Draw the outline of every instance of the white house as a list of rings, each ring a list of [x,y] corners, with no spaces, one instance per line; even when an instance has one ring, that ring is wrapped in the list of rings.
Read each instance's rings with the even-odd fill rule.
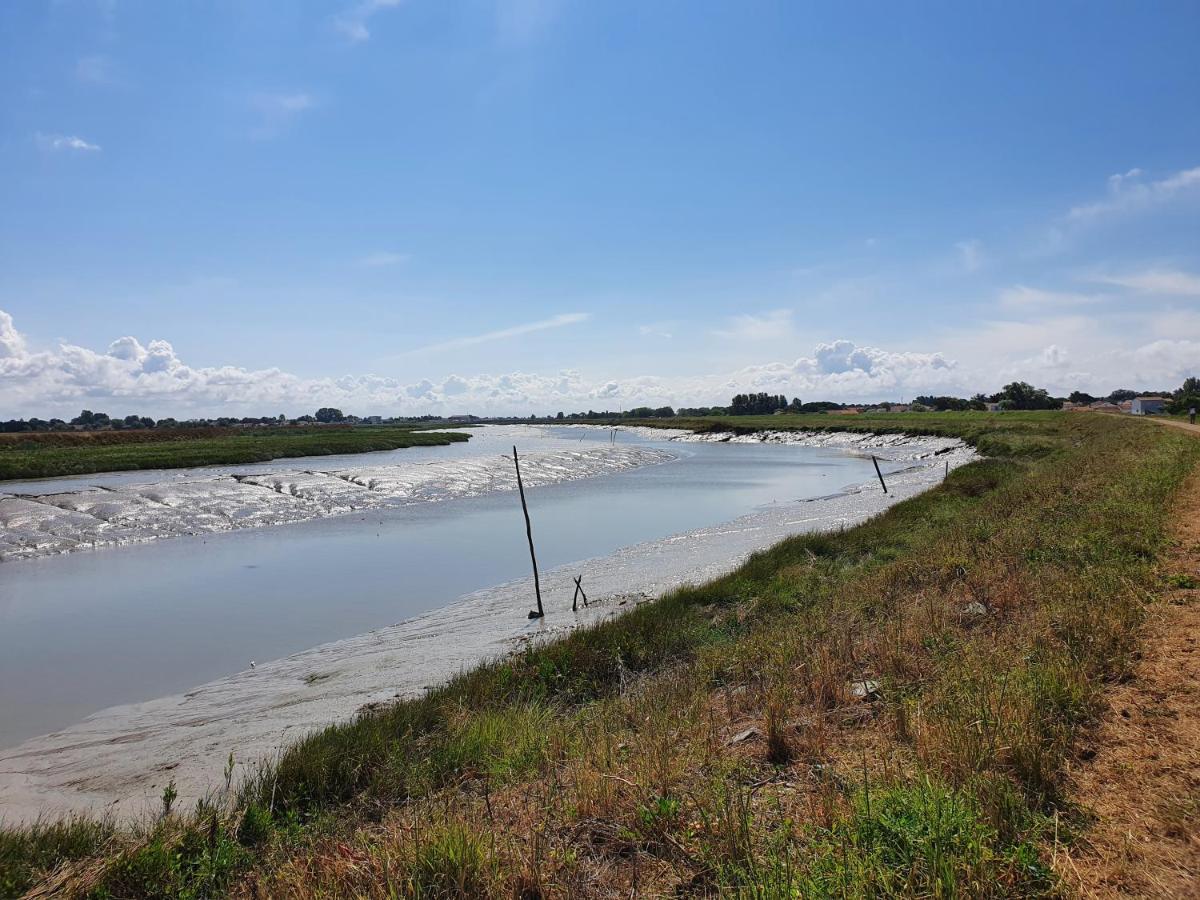
[[[1165,411],[1165,398],[1154,396],[1148,397],[1138,397],[1133,399],[1130,410],[1131,414],[1138,415],[1159,414]]]

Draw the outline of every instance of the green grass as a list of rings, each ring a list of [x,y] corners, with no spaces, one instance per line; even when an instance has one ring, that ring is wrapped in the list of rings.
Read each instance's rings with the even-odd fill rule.
[[[305,427],[258,429],[198,429],[179,436],[178,432],[135,431],[72,435],[12,435],[0,443],[0,481],[131,470],[161,469],[264,462],[277,459],[381,451],[418,446],[438,446],[468,440],[470,435],[454,432],[431,432],[405,426],[371,426],[367,427]]]
[[[737,426],[895,430],[965,437],[994,456],[955,470],[943,484],[853,529],[789,538],[717,581],[675,592],[620,617],[477,668],[420,698],[379,709],[298,742],[218,812],[174,817],[140,840],[115,836],[91,896],[217,896],[253,881],[266,895],[331,896],[572,895],[688,888],[737,896],[1032,896],[1057,890],[1045,852],[1052,821],[1061,820],[1064,838],[1083,827],[1064,791],[1064,773],[1081,729],[1093,719],[1104,684],[1125,674],[1137,644],[1144,602],[1168,580],[1157,572],[1172,493],[1200,458],[1200,443],[1188,435],[1117,417],[1045,413],[955,414],[860,417],[784,416],[734,420]],[[18,829],[0,833],[11,884],[27,884],[55,859],[94,856],[97,846]],[[846,695],[847,683],[865,674],[880,682],[882,698],[866,710]],[[771,739],[731,749],[722,735],[750,718]],[[972,600],[989,610],[981,623],[961,613]]]
[[[0,828],[0,898],[17,897],[30,885],[37,874],[51,871],[60,861],[87,857],[102,853],[109,844],[115,831],[111,823],[83,817],[74,817],[58,821],[46,821],[23,829]]]
[[[739,434],[761,431],[840,431],[866,433],[927,435],[961,438],[986,455],[1001,457],[1026,457],[1044,453],[1061,446],[1063,437],[1073,420],[1064,417],[1063,413],[1025,412],[992,413],[971,411],[938,413],[868,413],[856,415],[802,414],[638,420],[639,425],[662,428],[682,427],[699,432],[731,431]]]

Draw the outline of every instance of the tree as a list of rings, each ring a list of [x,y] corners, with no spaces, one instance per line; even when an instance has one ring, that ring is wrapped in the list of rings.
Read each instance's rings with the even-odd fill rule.
[[[787,398],[782,395],[772,395],[761,392],[753,394],[738,394],[732,398],[730,409],[731,415],[757,415],[772,414],[777,410],[787,408],[788,404]]]
[[[1106,399],[1110,402],[1116,404],[1133,399],[1138,396],[1137,392],[1129,389],[1118,389],[1109,394]]]
[[[1045,389],[1036,388],[1025,382],[1014,382],[1006,385],[996,397],[995,402],[999,402],[1004,409],[1019,410],[1030,410],[1061,409],[1062,401],[1052,398]]]
[[[1185,413],[1191,408],[1200,409],[1200,378],[1192,376],[1185,379],[1181,387],[1172,393],[1172,398],[1167,407],[1169,412],[1178,414]]]
[[[972,408],[972,402],[964,399],[948,396],[940,396],[927,395],[916,397],[913,404],[939,411],[961,411]]]
[[[340,409],[327,407],[324,407],[317,410],[315,417],[316,421],[324,423],[332,423],[342,421],[345,417]]]
[[[104,413],[95,413],[86,409],[81,411],[80,415],[71,421],[71,425],[87,429],[101,429],[110,427],[111,423],[110,417]]]
[[[1085,392],[1076,390],[1071,392],[1068,397],[1068,402],[1073,404],[1086,405],[1095,402],[1097,398]]]

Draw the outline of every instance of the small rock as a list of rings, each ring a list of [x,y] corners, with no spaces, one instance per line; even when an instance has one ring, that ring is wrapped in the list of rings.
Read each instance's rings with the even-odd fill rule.
[[[755,727],[750,727],[732,736],[726,743],[727,747],[744,742],[760,734],[759,729]]]
[[[856,699],[864,701],[874,701],[880,699],[879,682],[874,680],[863,679],[855,681],[850,684],[850,695]]]
[[[969,618],[976,619],[985,618],[988,614],[988,609],[984,604],[978,601],[973,601],[966,604],[962,609],[963,615]]]

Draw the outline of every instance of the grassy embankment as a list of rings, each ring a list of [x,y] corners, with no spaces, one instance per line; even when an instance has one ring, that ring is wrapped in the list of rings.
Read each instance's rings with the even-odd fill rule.
[[[265,462],[276,459],[400,449],[415,446],[435,446],[468,440],[467,434],[430,432],[414,426],[298,426],[292,427],[240,429],[224,428],[48,433],[20,433],[0,435],[0,481],[130,470],[180,468],[215,465]]]
[[[1062,796],[1064,768],[1078,750],[1105,684],[1127,673],[1147,598],[1170,583],[1157,568],[1172,491],[1200,458],[1200,443],[1190,435],[1114,417],[1052,414],[948,415],[865,418],[771,417],[761,425],[914,431],[966,436],[993,457],[954,471],[944,484],[855,529],[786,540],[717,582],[681,590],[618,619],[468,672],[422,699],[374,711],[301,741],[246,786],[132,832],[85,820],[0,833],[0,889],[16,890],[59,867],[50,883],[96,897],[203,896],[627,896],[732,894],[748,897],[918,895],[1031,896],[1056,890],[1048,858],[1087,824]],[[855,697],[855,682],[878,683],[868,700]]]

